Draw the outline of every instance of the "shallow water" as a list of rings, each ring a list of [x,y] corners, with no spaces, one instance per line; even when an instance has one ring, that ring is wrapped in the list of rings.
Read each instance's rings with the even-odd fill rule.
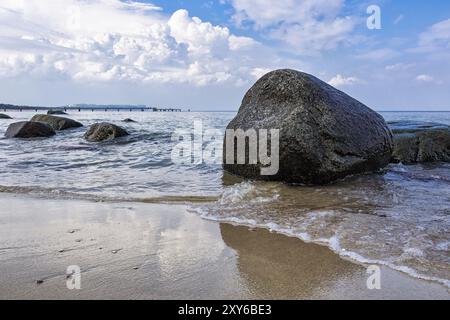
[[[310,241],[326,245],[341,255],[358,261],[384,264],[414,276],[437,281],[450,288],[450,164],[418,165],[413,166],[391,165],[383,173],[349,178],[329,186],[319,187],[290,186],[281,183],[247,182],[224,175],[220,165],[197,164],[187,165],[174,164],[170,156],[175,142],[170,138],[176,129],[193,130],[195,120],[202,121],[203,129],[218,129],[223,131],[228,122],[234,117],[234,113],[184,113],[74,112],[70,117],[87,125],[101,121],[109,121],[125,127],[131,135],[126,138],[99,144],[85,142],[82,138],[86,127],[59,133],[55,138],[30,140],[0,139],[0,192],[36,193],[47,196],[153,202],[185,202],[191,204],[191,210],[208,219],[262,227]],[[450,124],[450,113],[397,113],[382,113],[387,120],[421,120]],[[0,120],[0,137],[5,132],[8,124],[14,121],[31,119],[33,112],[9,112],[15,120]],[[124,118],[133,118],[138,123],[122,123]]]

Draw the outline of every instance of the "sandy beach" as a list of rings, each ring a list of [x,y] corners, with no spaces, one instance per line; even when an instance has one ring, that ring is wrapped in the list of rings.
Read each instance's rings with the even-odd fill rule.
[[[0,213],[0,299],[450,299],[450,295],[446,288],[438,284],[416,279],[405,274],[381,267],[381,290],[368,290],[366,284],[368,276],[366,266],[341,259],[328,248],[260,229],[251,230],[245,227],[207,221],[188,211],[185,205],[100,202],[76,200],[54,200],[14,194],[2,194]],[[66,272],[67,266],[79,266],[81,270],[81,290],[71,290],[67,288]]]
[[[371,4],[364,1],[256,0],[186,1],[143,0],[0,0],[0,265],[0,300],[160,300],[183,301],[179,316],[215,315],[213,307],[188,308],[192,301],[216,300],[237,302],[221,316],[276,315],[276,310],[264,313],[252,300],[450,300],[450,10],[450,1],[379,1]],[[241,300],[249,300],[248,306],[239,306]]]

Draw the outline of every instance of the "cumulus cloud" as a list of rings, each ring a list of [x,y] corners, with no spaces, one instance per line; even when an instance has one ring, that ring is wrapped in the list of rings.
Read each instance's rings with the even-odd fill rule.
[[[266,74],[272,71],[271,69],[265,68],[253,68],[255,69],[251,70],[251,74],[256,80],[260,78]]]
[[[419,45],[422,49],[427,50],[433,50],[437,49],[442,48],[447,50],[450,49],[450,19],[448,19],[437,23],[433,25],[426,31],[419,35]]]
[[[426,74],[421,74],[416,77],[416,80],[424,82],[433,82],[434,80],[435,79],[431,76]]]
[[[237,25],[242,25],[249,23],[257,30],[265,30],[271,38],[282,41],[302,54],[313,54],[325,50],[334,49],[340,44],[349,42],[349,35],[356,25],[356,20],[352,17],[339,15],[343,7],[343,0],[301,0],[297,1],[289,0],[270,1],[266,0],[229,0],[235,11],[233,18]]]
[[[439,85],[443,83],[442,81],[438,80],[436,80],[433,76],[426,74],[421,74],[417,76],[416,76],[415,80],[419,82],[426,83],[430,83],[437,84]]]
[[[335,87],[339,87],[350,86],[356,84],[361,83],[361,80],[355,77],[346,77],[340,74],[337,74],[336,76],[331,79],[328,83],[333,86]]]
[[[229,81],[240,82],[253,78],[249,71],[236,67],[245,52],[259,45],[256,41],[250,38],[233,35],[228,28],[215,25],[190,16],[187,10],[178,10],[169,17],[163,15],[160,8],[151,4],[131,1],[107,0],[67,0],[63,1],[41,0],[18,1],[14,0],[0,0],[0,77],[15,77],[23,74],[42,77],[64,77],[81,81],[158,81],[201,85]],[[247,63],[252,64],[252,52],[248,52]]]
[[[239,37],[232,35],[229,38],[229,48],[234,51],[250,49],[254,48],[261,44],[258,43],[258,42],[251,38],[247,37]]]

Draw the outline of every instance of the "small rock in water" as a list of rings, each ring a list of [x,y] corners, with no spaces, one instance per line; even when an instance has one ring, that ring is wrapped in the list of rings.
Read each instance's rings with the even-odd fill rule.
[[[72,229],[68,231],[68,233],[73,234],[82,230],[78,229]]]
[[[67,115],[67,113],[61,110],[50,110],[46,113],[49,115]]]
[[[32,121],[45,123],[52,127],[55,131],[65,130],[75,128],[83,127],[84,126],[80,123],[74,120],[67,118],[50,115],[36,115],[30,120]]]
[[[13,119],[11,117],[5,114],[0,113],[0,119]]]
[[[39,285],[44,283],[44,280],[36,280],[36,284]]]
[[[47,124],[40,122],[24,121],[22,122],[18,122],[10,124],[5,134],[6,138],[33,138],[46,137],[50,137],[56,134],[52,127]]]
[[[135,123],[136,121],[130,118],[127,118],[122,121],[124,122],[131,123]]]
[[[120,127],[110,123],[97,123],[92,125],[85,134],[84,137],[87,141],[92,142],[97,142],[106,141],[125,136],[129,135],[127,131]]]

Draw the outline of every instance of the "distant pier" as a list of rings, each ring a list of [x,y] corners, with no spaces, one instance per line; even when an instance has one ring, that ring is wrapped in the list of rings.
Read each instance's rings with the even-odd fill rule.
[[[58,110],[66,112],[69,111],[77,111],[79,112],[84,111],[88,111],[95,112],[93,111],[116,112],[122,112],[126,111],[133,112],[183,112],[183,110],[179,108],[169,108],[147,107],[132,107],[134,108],[121,107],[117,108],[113,107],[98,106],[86,107],[73,106],[61,107],[41,107],[15,106],[9,105],[7,106],[0,107],[0,111],[2,108],[5,112],[13,110],[14,111],[33,111],[37,112],[41,111]]]

